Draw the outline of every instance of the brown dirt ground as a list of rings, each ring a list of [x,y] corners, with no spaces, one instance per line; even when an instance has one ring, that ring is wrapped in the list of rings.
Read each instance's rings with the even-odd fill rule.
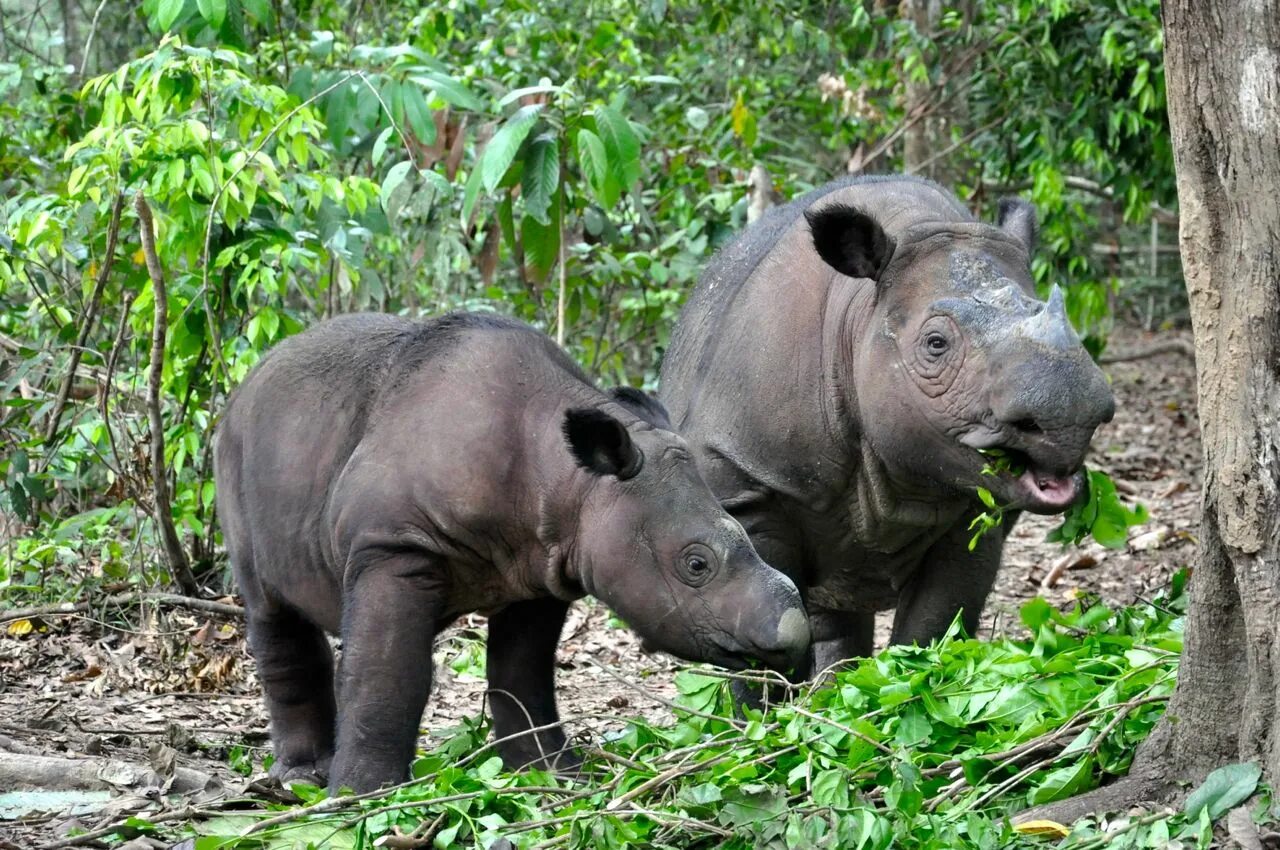
[[[209,773],[236,791],[247,782],[227,766],[232,747],[249,748],[257,769],[267,749],[266,718],[239,624],[180,610],[143,610],[46,619],[40,629],[19,637],[0,632],[0,752],[17,749],[61,756],[91,754],[145,764],[160,743],[177,749],[177,763]],[[1193,558],[1200,492],[1200,459],[1193,364],[1181,354],[1168,354],[1107,367],[1119,401],[1117,418],[1097,434],[1089,464],[1109,472],[1124,492],[1150,507],[1152,522],[1132,531],[1128,548],[1115,552],[1091,546],[1064,555],[1058,547],[1040,542],[1055,520],[1029,516],[1020,521],[1007,544],[1004,567],[983,619],[983,635],[1017,629],[1019,605],[1038,594],[1061,606],[1084,592],[1121,605],[1148,597]],[[588,741],[640,714],[655,720],[667,711],[660,701],[674,696],[673,675],[678,665],[667,657],[643,654],[630,632],[609,626],[604,606],[587,603],[574,606],[559,651],[559,699],[570,729]],[[438,646],[436,686],[423,722],[426,746],[434,732],[482,709],[483,681],[466,662],[468,655],[483,658],[483,648],[468,637],[483,634],[483,618],[473,617],[453,628]],[[0,820],[0,846],[30,847],[54,839],[73,824],[91,828],[133,806],[154,805],[136,796],[132,803],[121,800],[110,812],[35,817],[22,822]],[[1126,352],[1151,339],[1133,330],[1118,330],[1111,349]],[[887,637],[889,617],[880,618],[878,633],[882,644]],[[1046,583],[1055,565],[1067,568]]]

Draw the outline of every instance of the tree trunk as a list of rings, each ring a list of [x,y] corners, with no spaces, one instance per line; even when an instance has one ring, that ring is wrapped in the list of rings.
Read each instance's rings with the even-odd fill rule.
[[[1280,0],[1164,0],[1167,102],[1174,146],[1180,214],[1180,246],[1195,339],[1204,470],[1203,516],[1178,683],[1166,716],[1139,751],[1129,776],[1110,787],[1025,814],[1018,819],[1046,816],[1066,823],[1091,812],[1120,810],[1135,802],[1165,799],[1180,792],[1178,783],[1197,782],[1218,765],[1257,760],[1274,788],[1280,781],[1280,445]]]
[[[65,63],[74,68],[73,75],[78,75],[83,62],[79,33],[75,18],[76,13],[75,4],[70,0],[60,0],[60,10],[63,24],[64,50]]]
[[[937,118],[927,114],[932,91],[929,81],[918,82],[907,77],[905,84],[906,121],[910,122],[904,133],[903,166],[908,173],[931,177],[932,169],[927,165],[934,149],[934,141],[937,136]],[[920,34],[932,38],[940,21],[942,4],[939,0],[902,0],[899,9],[899,16],[905,20],[911,20]]]
[[[1202,527],[1178,686],[1165,722],[1142,753],[1143,760],[1186,777],[1196,777],[1223,763],[1258,759],[1271,783],[1280,782],[1280,731],[1276,706],[1280,678],[1280,370],[1280,0],[1166,0],[1163,6],[1168,107],[1174,145],[1180,213],[1180,243],[1195,338],[1205,475]]]

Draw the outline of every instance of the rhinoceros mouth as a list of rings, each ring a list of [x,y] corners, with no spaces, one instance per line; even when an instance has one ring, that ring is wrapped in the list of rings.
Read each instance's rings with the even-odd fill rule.
[[[1058,475],[1028,467],[1016,480],[1016,485],[1028,498],[1026,509],[1036,513],[1054,514],[1064,512],[1079,499],[1083,489],[1083,475],[1079,472],[1068,475]]]
[[[1080,498],[1084,491],[1085,484],[1082,469],[1065,471],[1038,460],[1035,454],[1024,447],[1025,443],[1014,438],[1012,445],[1005,442],[1011,439],[1008,429],[984,423],[958,437],[961,444],[976,451],[983,462],[983,486],[1003,496],[1004,507],[1044,514],[1063,513]],[[1001,486],[992,487],[991,473],[995,476]],[[1023,427],[1022,434],[1030,433],[1030,429]]]
[[[1081,470],[1066,473],[1048,469],[1043,465],[1037,463],[1034,457],[1018,449],[1002,448],[1001,452],[1007,460],[1007,469],[996,474],[1007,490],[1005,507],[1040,514],[1057,514],[1066,511],[1080,498],[1084,490],[1084,476]]]

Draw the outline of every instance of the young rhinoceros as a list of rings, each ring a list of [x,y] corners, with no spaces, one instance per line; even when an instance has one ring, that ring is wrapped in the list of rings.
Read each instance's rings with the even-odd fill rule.
[[[805,598],[815,642],[811,663],[818,671],[841,659],[870,653],[875,611],[896,607],[893,642],[923,642],[942,635],[960,610],[971,634],[996,575],[1005,528],[989,533],[969,552],[970,521],[980,509],[975,488],[984,486],[1015,519],[1019,510],[1053,514],[1067,509],[1082,493],[1082,463],[1094,430],[1113,416],[1114,402],[1107,383],[1068,322],[1057,285],[1046,304],[1035,297],[1029,266],[1036,226],[1033,208],[1019,200],[1001,202],[999,227],[977,222],[955,197],[931,182],[907,177],[841,179],[771,212],[715,257],[681,316],[663,365],[659,392],[716,495],[745,526],[762,558],[794,579]],[[983,449],[1001,449],[1022,472],[986,475]]]
[[[797,589],[758,557],[741,526],[720,508],[659,404],[636,390],[601,391],[545,336],[518,322],[489,316],[454,314],[421,323],[384,315],[352,315],[331,320],[280,344],[253,370],[233,396],[219,429],[215,458],[219,510],[227,547],[247,609],[248,632],[271,718],[276,776],[286,779],[328,775],[331,789],[367,790],[405,778],[430,688],[433,637],[457,616],[478,610],[489,615],[488,674],[495,734],[500,738],[558,721],[553,682],[554,651],[570,601],[589,593],[609,603],[653,648],[738,669],[753,659],[784,670],[801,661],[810,636]],[[555,727],[499,745],[508,765],[572,766],[562,731]],[[327,632],[343,636],[336,702]]]

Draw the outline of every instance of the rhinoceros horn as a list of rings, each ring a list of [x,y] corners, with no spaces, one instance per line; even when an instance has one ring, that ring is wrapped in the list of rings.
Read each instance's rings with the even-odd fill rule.
[[[1023,321],[1021,330],[1023,335],[1044,345],[1055,348],[1066,348],[1073,347],[1078,343],[1078,338],[1067,317],[1063,291],[1059,285],[1054,283],[1047,304],[1040,310]]]

